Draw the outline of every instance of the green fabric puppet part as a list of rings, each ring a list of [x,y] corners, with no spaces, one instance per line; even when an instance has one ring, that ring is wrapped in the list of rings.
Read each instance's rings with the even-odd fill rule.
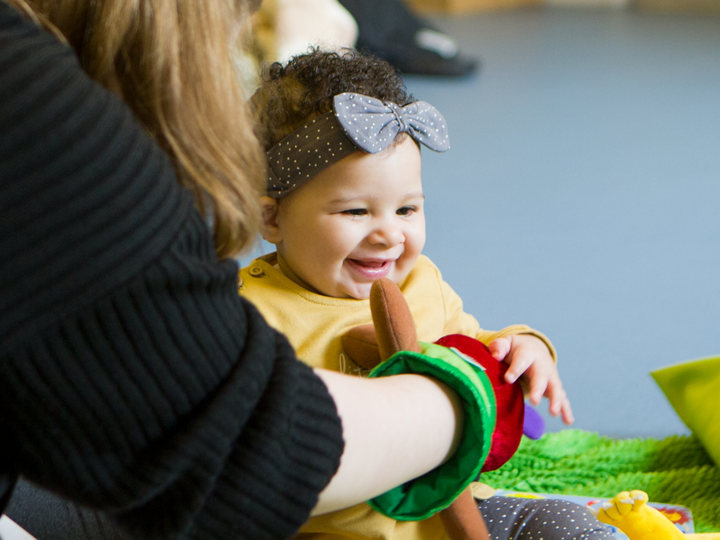
[[[422,353],[401,351],[397,353],[370,372],[370,378],[410,373],[429,376],[442,382],[454,390],[462,401],[465,415],[463,435],[459,446],[451,458],[440,467],[416,479],[395,488],[369,501],[370,506],[383,514],[398,520],[417,520],[424,519],[445,508],[473,481],[477,478],[489,453],[496,421],[495,399],[492,386],[482,366],[473,359],[457,350],[433,344],[421,343]]]

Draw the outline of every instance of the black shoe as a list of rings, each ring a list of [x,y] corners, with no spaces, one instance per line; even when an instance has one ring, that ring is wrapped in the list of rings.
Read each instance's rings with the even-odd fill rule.
[[[458,46],[449,36],[430,28],[421,28],[414,35],[412,40],[390,42],[380,45],[366,44],[368,50],[387,61],[404,74],[412,74],[451,77],[465,77],[479,70],[479,60],[460,53]]]
[[[450,77],[463,77],[468,76],[478,71],[480,66],[479,60],[465,55],[459,52],[449,58],[442,56],[436,52],[421,48],[415,45],[408,46],[398,44],[378,50],[371,50],[371,52],[389,62],[402,74],[424,75]]]

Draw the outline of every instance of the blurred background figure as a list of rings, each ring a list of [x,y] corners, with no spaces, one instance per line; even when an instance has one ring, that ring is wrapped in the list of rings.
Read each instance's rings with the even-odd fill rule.
[[[318,46],[324,49],[355,48],[368,51],[388,61],[403,74],[428,75],[451,77],[461,77],[474,73],[480,64],[476,59],[461,53],[455,40],[418,15],[401,0],[266,0],[257,15],[255,27],[261,61],[266,62],[278,61],[285,62],[294,55],[306,52],[309,46]]]
[[[410,74],[455,77],[465,76],[475,72],[479,64],[475,58],[461,53],[457,43],[448,35],[440,31],[428,21],[418,16],[401,0],[340,0],[341,4],[351,13],[357,22],[359,30],[357,49],[365,49],[391,63],[403,74]]]
[[[342,48],[355,48],[358,38],[358,26],[352,15],[336,0],[265,0],[256,16],[256,25],[263,55],[263,60],[285,62],[293,56],[307,52],[308,46],[317,46],[325,50],[334,50]]]

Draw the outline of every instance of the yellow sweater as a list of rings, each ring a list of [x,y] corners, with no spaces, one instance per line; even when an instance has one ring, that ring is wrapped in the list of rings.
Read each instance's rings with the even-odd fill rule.
[[[341,335],[355,326],[373,323],[368,300],[327,297],[307,290],[284,275],[276,265],[277,257],[274,253],[255,260],[240,271],[240,293],[256,305],[269,324],[286,335],[300,358],[311,366],[360,375],[364,370],[355,364],[344,354],[341,344]],[[457,333],[474,337],[486,344],[502,336],[521,334],[535,335],[546,343],[555,358],[554,347],[544,335],[524,325],[514,325],[497,332],[482,330],[475,318],[463,311],[462,300],[442,278],[438,269],[427,257],[421,255],[413,269],[400,286],[415,321],[419,341],[433,342],[445,335]],[[353,539],[358,540],[440,540],[447,537],[438,515],[419,522],[398,522],[374,511],[365,503],[348,509],[312,518],[302,527],[298,538],[305,540]]]

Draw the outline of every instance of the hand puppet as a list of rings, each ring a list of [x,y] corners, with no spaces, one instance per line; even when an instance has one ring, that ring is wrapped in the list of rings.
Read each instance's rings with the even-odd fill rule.
[[[523,431],[525,411],[523,393],[520,383],[508,384],[504,378],[508,365],[492,357],[485,345],[475,339],[459,334],[444,336],[431,346],[419,344],[413,319],[408,306],[397,285],[386,278],[374,282],[370,297],[373,324],[354,328],[343,336],[342,341],[345,352],[358,365],[371,370],[400,351],[407,351],[432,355],[444,350],[481,370],[489,385],[492,402],[488,408],[492,412],[490,420],[483,427],[491,438],[490,448],[482,467],[482,472],[495,470],[504,464],[517,450]],[[489,533],[468,487],[446,508],[439,513],[451,540],[489,540]],[[538,420],[534,419],[530,423],[537,433]]]

